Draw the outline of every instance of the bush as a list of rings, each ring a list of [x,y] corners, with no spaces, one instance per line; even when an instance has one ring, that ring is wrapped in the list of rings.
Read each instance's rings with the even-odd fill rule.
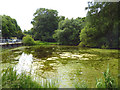
[[[30,35],[26,35],[28,36],[23,37],[22,41],[24,45],[29,45],[27,46],[34,45],[35,44],[34,40]]]

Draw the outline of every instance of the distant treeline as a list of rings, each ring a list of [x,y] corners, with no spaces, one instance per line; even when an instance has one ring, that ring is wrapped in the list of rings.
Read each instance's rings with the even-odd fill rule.
[[[58,16],[58,14],[57,10],[42,8],[37,9],[35,13],[33,14],[34,16],[33,20],[31,22],[33,26],[34,27],[29,30],[24,30],[24,35],[30,34],[35,40],[38,40],[48,42],[56,42],[56,41],[61,45],[78,45],[88,47],[108,48],[119,48],[120,38],[119,33],[120,35],[120,31],[118,26],[120,22],[120,17],[117,15],[120,15],[120,12],[118,12],[118,7],[119,9],[120,2],[88,2],[88,7],[84,8],[88,11],[86,17],[81,18],[79,17],[75,19],[72,18],[72,19],[65,18],[65,16]],[[5,29],[6,22],[3,18],[3,32],[7,33],[11,35],[15,35],[19,36],[21,34],[17,33],[17,31],[21,31],[16,22],[10,25],[16,26],[16,29],[9,29],[6,27]],[[8,33],[8,31],[11,32],[10,30],[16,31],[16,32],[12,34]],[[9,35],[4,35],[4,33],[3,34],[4,36],[8,36]],[[9,24],[6,26],[10,26]],[[2,17],[7,17],[5,16],[4,16]]]

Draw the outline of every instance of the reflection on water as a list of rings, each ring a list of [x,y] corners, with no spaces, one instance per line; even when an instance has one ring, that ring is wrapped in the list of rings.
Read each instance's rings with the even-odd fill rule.
[[[25,72],[30,72],[31,71],[31,67],[33,60],[32,56],[33,58],[32,54],[28,55],[23,53],[22,54],[17,65],[15,66],[13,70],[16,70],[18,75],[19,74],[20,74],[24,72],[27,73]]]
[[[52,56],[52,53],[55,51],[54,48],[48,47],[29,47],[25,48],[24,52],[28,54],[31,54],[32,53],[34,57],[39,58],[44,58]]]
[[[61,88],[68,88],[72,87],[73,88],[75,87],[75,83],[79,83],[83,81],[84,81],[91,86],[90,87],[94,88],[96,86],[94,86],[96,82],[96,78],[103,78],[103,76],[102,72],[104,72],[107,68],[107,64],[109,63],[112,76],[117,76],[118,72],[117,73],[118,67],[118,60],[117,56],[114,56],[118,53],[116,51],[104,50],[100,51],[95,49],[82,49],[78,47],[58,46],[51,46],[47,47],[43,46],[35,46],[31,47],[28,47],[17,50],[10,51],[5,53],[4,55],[7,55],[7,57],[4,56],[4,60],[9,60],[10,57],[10,62],[13,58],[13,60],[19,62],[15,65],[14,70],[17,70],[17,74],[21,74],[23,72],[33,75],[33,79],[37,81],[38,83],[42,83],[43,85],[43,81],[48,80],[51,82],[51,80],[58,80],[59,86]],[[111,54],[112,52],[112,56]]]

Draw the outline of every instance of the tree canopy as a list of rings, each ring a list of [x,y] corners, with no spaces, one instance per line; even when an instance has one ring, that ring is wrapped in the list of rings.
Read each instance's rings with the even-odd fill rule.
[[[65,18],[65,16],[58,16],[58,14],[57,10],[42,8],[37,9],[35,13],[33,14],[34,16],[33,20],[30,22],[34,25],[33,26],[30,30],[24,30],[24,34],[30,35],[36,40],[51,42],[56,41],[60,44],[63,45],[78,45],[90,47],[107,48],[118,48],[120,41],[120,35],[119,37],[120,31],[118,26],[120,23],[120,17],[118,16],[120,12],[118,12],[118,8],[120,8],[120,2],[88,2],[88,7],[84,8],[87,10],[88,10],[87,15],[86,17],[82,18],[79,17],[75,19],[72,18],[72,19]],[[14,37],[22,38],[23,36],[23,35],[22,31],[18,25],[16,20],[11,18],[10,16],[3,15],[2,17],[0,14],[0,18],[2,18],[2,33],[3,37],[7,38]]]
[[[34,14],[34,18],[32,22],[31,22],[33,25],[33,31],[34,37],[36,40],[47,41],[54,41],[52,37],[52,36],[54,32],[54,29],[55,31],[58,27],[58,12],[55,10],[50,9],[40,8],[39,10],[38,8]]]
[[[75,19],[69,19],[61,20],[58,25],[58,29],[54,31],[56,32],[53,34],[53,38],[56,39],[57,42],[59,42],[59,44],[66,45],[78,45],[80,43],[79,34],[82,28],[82,23],[84,22],[84,18],[79,18]]]
[[[0,16],[2,19],[2,37],[7,38],[13,37],[17,37],[21,39],[23,36],[23,35],[22,31],[20,27],[17,23],[17,21],[9,16],[4,15],[2,16],[1,14]]]
[[[85,46],[93,47],[106,48],[117,48],[118,46],[118,24],[120,21],[118,18],[118,3],[116,2],[112,3],[114,2],[101,2],[103,3],[99,2],[99,3],[94,2],[90,2],[89,1],[88,6],[86,9],[88,10],[87,16],[85,21],[86,21],[85,25],[80,34],[80,38],[81,42],[80,45]]]

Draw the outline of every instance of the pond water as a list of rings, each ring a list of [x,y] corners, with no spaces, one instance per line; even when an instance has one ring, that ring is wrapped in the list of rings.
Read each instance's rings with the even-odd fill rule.
[[[112,77],[113,76],[117,82],[118,80],[118,51],[116,50],[103,49],[87,48],[81,48],[77,46],[56,46],[52,45],[54,46],[25,46],[8,50],[2,52],[2,67],[3,69],[9,67],[9,66],[13,66],[15,71],[16,70],[17,70],[17,74],[24,72],[27,74],[31,74],[33,76],[33,80],[36,80],[39,84],[41,81],[46,79],[51,81],[50,82],[53,80],[57,80],[58,85],[59,83],[59,88],[69,88],[82,87],[80,88],[85,87],[81,85],[87,85],[88,88],[95,88],[96,80],[96,78],[103,78],[103,72],[105,72],[107,68],[107,67],[109,63],[110,72]]]

